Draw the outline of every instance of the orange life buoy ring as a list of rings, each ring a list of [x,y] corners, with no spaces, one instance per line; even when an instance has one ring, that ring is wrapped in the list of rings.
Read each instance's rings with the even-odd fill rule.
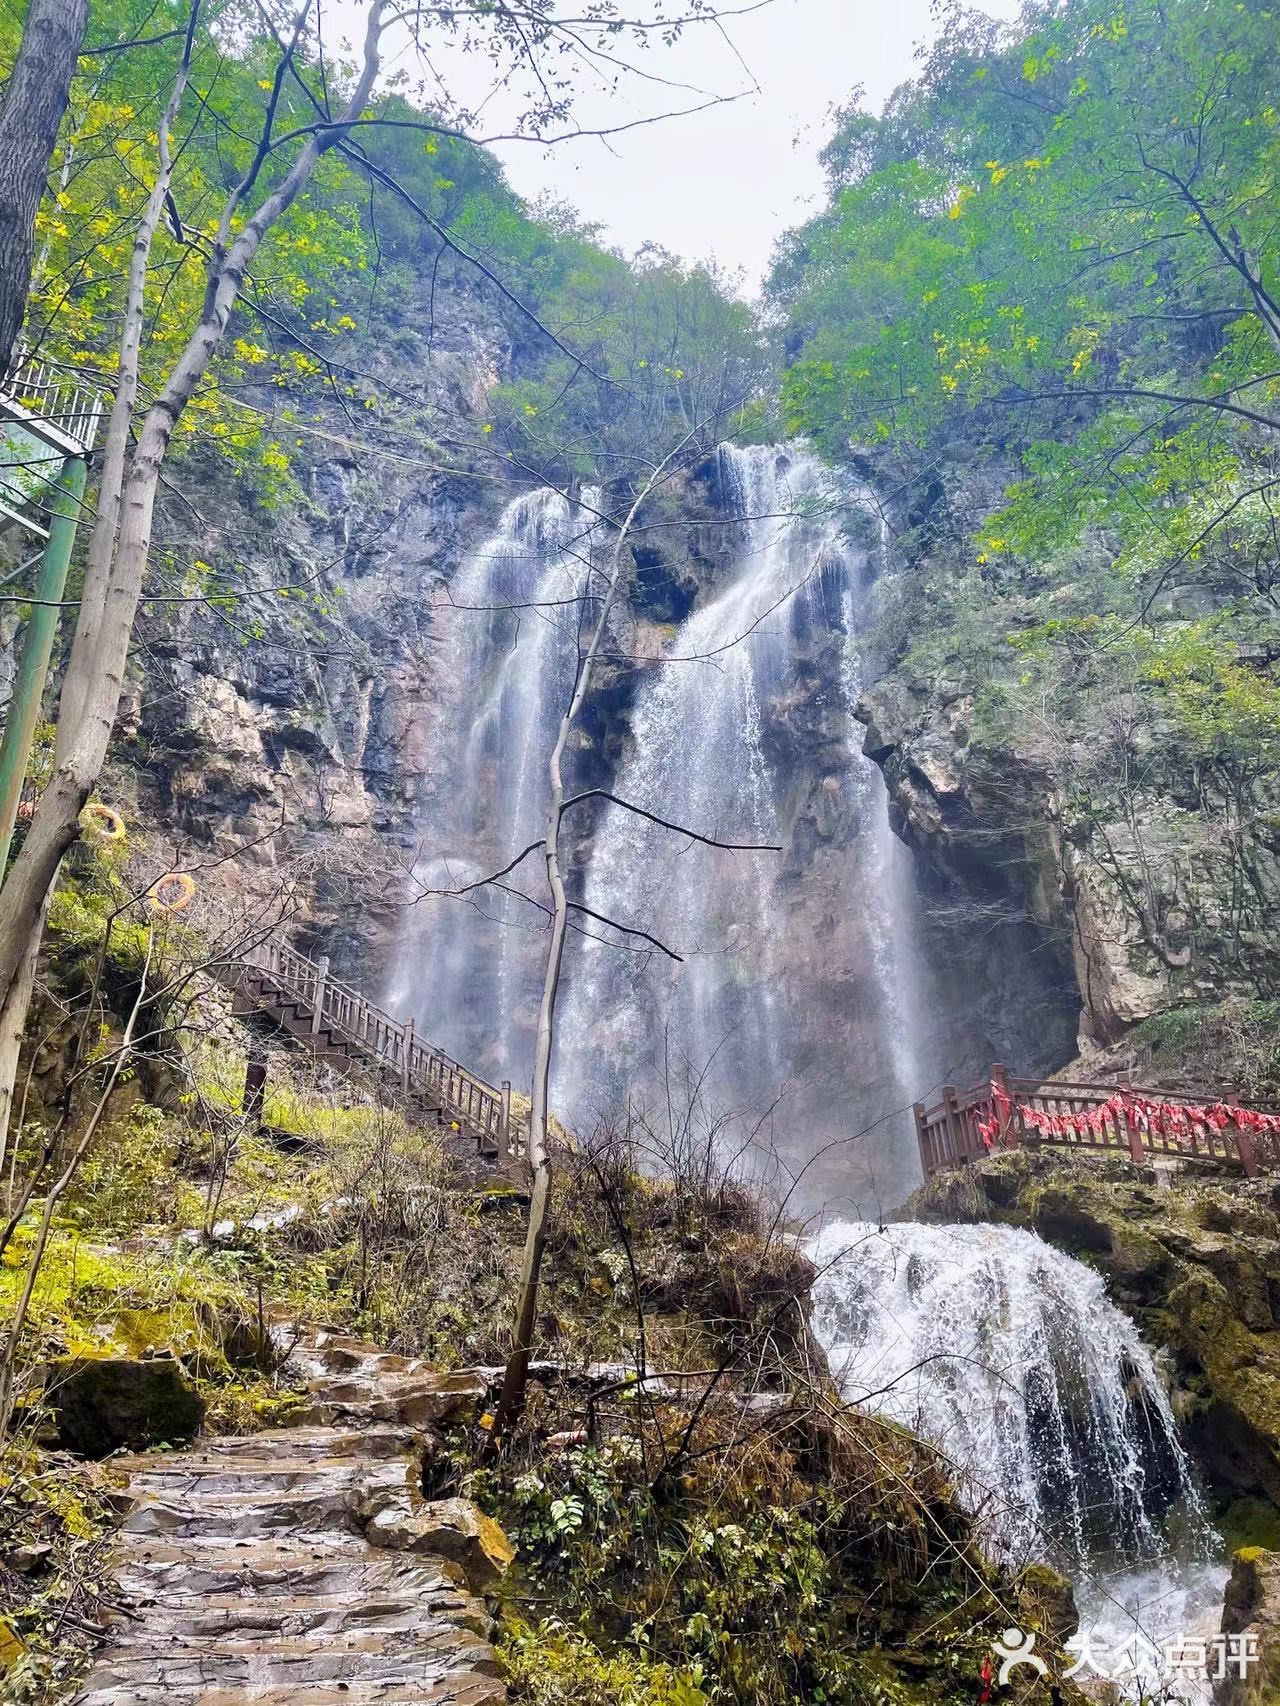
[[[154,910],[170,914],[181,912],[189,906],[196,892],[196,883],[188,873],[170,872],[157,879],[146,895],[147,904]]]
[[[125,823],[121,815],[101,802],[92,802],[86,805],[81,815],[82,826],[86,831],[91,829],[96,838],[105,842],[117,842],[123,840],[126,832]]]

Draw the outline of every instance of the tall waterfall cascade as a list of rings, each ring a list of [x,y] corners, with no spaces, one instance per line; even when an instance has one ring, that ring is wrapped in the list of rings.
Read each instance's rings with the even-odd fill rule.
[[[875,1117],[921,1093],[920,1014],[907,1008],[916,999],[909,853],[889,830],[887,798],[878,768],[861,754],[862,730],[851,715],[862,685],[856,638],[875,549],[848,543],[846,520],[869,503],[800,447],[724,445],[719,452],[720,505],[735,531],[730,573],[692,612],[641,682],[632,716],[630,745],[613,790],[626,802],[737,850],[694,841],[616,804],[605,809],[593,838],[583,898],[593,913],[655,934],[680,960],[649,947],[587,940],[575,945],[558,1055],[557,1099],[583,1127],[617,1109],[628,1095],[685,1072],[753,1114],[788,1096],[847,1132],[851,1107]],[[849,829],[826,854],[832,927],[825,939],[797,946],[793,933],[795,779],[787,719],[812,686],[814,654],[834,642],[840,659],[823,714],[837,725],[837,757],[822,786],[847,806]],[[814,1016],[841,1003],[856,1010],[836,1046],[815,1038]],[[908,1120],[899,1120],[894,1137],[898,1197],[914,1163]]]
[[[1137,1634],[1159,1648],[1171,1635],[1210,1636],[1216,1631],[1227,1573],[1153,1359],[1132,1322],[1108,1300],[1101,1276],[1027,1232],[1005,1227],[843,1224],[827,1225],[808,1250],[818,1269],[813,1326],[846,1398],[890,1416],[933,1442],[954,1469],[960,1492],[1014,1563],[1046,1558],[1073,1578],[1084,1631],[1097,1651],[1117,1651]]]
[[[546,487],[522,494],[505,507],[496,532],[462,563],[442,607],[442,725],[432,732],[432,748],[444,757],[420,825],[414,881],[418,897],[389,1000],[397,1010],[410,1010],[435,1041],[474,1069],[519,1080],[527,1076],[545,918],[535,886],[540,865],[512,874],[503,883],[459,896],[456,891],[499,868],[540,834],[545,823],[548,755],[575,678],[582,599],[599,522],[599,491],[586,487],[578,504]]]

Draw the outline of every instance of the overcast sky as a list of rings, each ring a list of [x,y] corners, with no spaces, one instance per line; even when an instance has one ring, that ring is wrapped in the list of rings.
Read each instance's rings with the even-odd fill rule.
[[[894,88],[913,74],[916,48],[932,34],[928,0],[773,0],[768,6],[717,25],[690,26],[677,44],[627,56],[650,73],[720,95],[746,91],[735,103],[655,124],[606,141],[590,138],[545,150],[525,142],[497,145],[516,191],[531,199],[545,193],[574,204],[586,218],[603,226],[606,239],[630,252],[648,239],[692,260],[713,256],[728,268],[744,270],[748,290],[759,284],[777,234],[821,206],[823,183],[816,156],[830,129],[830,111],[860,83],[877,111]],[[613,125],[706,98],[699,93],[630,79],[620,93],[603,97],[584,83],[575,108],[576,122],[585,128]],[[478,105],[484,91],[482,67],[473,61],[448,66],[448,82],[467,89],[464,99]],[[484,124],[503,129],[501,96],[485,108]],[[1012,0],[995,0],[985,8],[996,16],[1014,16]]]

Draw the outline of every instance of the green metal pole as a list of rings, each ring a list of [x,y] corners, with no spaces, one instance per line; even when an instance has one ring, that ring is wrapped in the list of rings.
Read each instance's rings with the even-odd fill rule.
[[[38,585],[28,622],[20,661],[0,746],[0,882],[7,865],[20,797],[44,691],[76,529],[86,485],[87,465],[82,457],[71,457],[65,462],[54,488],[48,539],[43,555]]]

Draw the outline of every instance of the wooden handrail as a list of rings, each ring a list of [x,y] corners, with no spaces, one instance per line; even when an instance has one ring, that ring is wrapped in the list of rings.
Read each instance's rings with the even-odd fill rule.
[[[248,951],[243,962],[264,973],[271,982],[312,1011],[312,1035],[324,1030],[355,1046],[362,1055],[395,1078],[404,1093],[424,1092],[451,1118],[480,1140],[491,1139],[501,1157],[528,1154],[528,1121],[511,1119],[509,1086],[492,1087],[418,1034],[412,1020],[403,1023],[370,1002],[353,987],[329,975],[326,960],[315,961],[273,936]]]
[[[1279,1111],[1274,1104],[1247,1103],[1230,1089],[1179,1091],[1095,1081],[1029,1079],[1009,1076],[1003,1066],[994,1065],[988,1082],[962,1091],[944,1085],[941,1101],[929,1107],[918,1103],[913,1110],[923,1173],[927,1179],[941,1170],[963,1166],[998,1149],[1018,1148],[1023,1144],[1120,1152],[1138,1162],[1152,1155],[1192,1157],[1239,1165],[1251,1176],[1263,1165],[1280,1168],[1280,1139],[1273,1133],[1261,1135],[1233,1117],[1219,1129],[1210,1121],[1189,1121],[1186,1130],[1143,1130],[1139,1119],[1127,1117],[1117,1097],[1202,1110],[1225,1107],[1269,1115]],[[1048,1120],[1026,1118],[1030,1114],[1063,1117],[1060,1129],[1045,1131]],[[1095,1112],[1090,1128],[1080,1131],[1069,1118]],[[1099,1120],[1096,1109],[1109,1109]]]

